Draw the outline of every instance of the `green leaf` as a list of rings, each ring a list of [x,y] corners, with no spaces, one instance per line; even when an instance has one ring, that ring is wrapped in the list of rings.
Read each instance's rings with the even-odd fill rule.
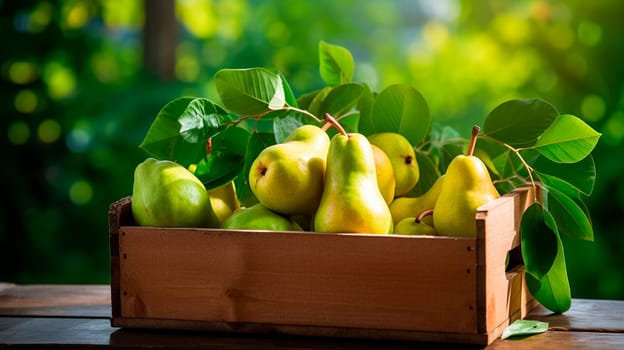
[[[537,151],[551,160],[558,163],[572,163],[580,161],[589,155],[597,143],[601,134],[597,132],[579,118],[572,115],[560,115],[548,129],[544,131],[543,135],[539,138],[535,144]]]
[[[448,165],[452,160],[456,156],[464,153],[464,145],[467,144],[467,140],[461,137],[456,130],[449,126],[443,126],[438,123],[434,123],[432,126],[428,142],[429,152],[430,156],[436,163],[440,172],[445,172]]]
[[[420,175],[419,180],[412,190],[409,192],[408,196],[414,197],[419,196],[425,193],[430,189],[433,184],[441,175],[441,174],[432,158],[428,154],[424,152],[419,150],[415,150],[416,159],[419,167],[419,171]]]
[[[539,279],[548,273],[554,262],[558,251],[557,238],[556,234],[551,228],[554,224],[548,212],[544,211],[543,207],[539,203],[535,203],[526,209],[522,216],[520,226],[522,250],[522,257],[525,264],[526,271]]]
[[[297,98],[297,102],[298,108],[304,109],[310,111],[310,105],[316,96],[323,89],[321,89],[313,91],[302,94]]]
[[[502,334],[501,339],[507,339],[513,337],[521,337],[528,336],[545,332],[548,330],[549,324],[546,322],[530,320],[524,320],[520,319],[515,321],[511,324],[504,330]]]
[[[542,100],[536,99],[528,99],[524,100],[510,100],[499,105],[492,110],[485,119],[483,127],[483,133],[491,137],[515,147],[525,147],[534,145],[538,138],[553,122],[557,117],[559,113],[552,105]]]
[[[563,182],[577,191],[589,196],[592,193],[596,178],[596,168],[592,154],[575,163],[556,163],[543,156],[538,157],[533,167],[540,176],[545,178],[544,181],[553,184],[559,182]]]
[[[199,162],[195,171],[195,175],[203,182],[207,189],[215,188],[224,184],[234,179],[243,169],[244,165],[245,149],[251,135],[241,127],[231,126],[218,133],[211,138],[211,151],[206,157]]]
[[[250,115],[264,112],[269,109],[275,109],[284,106],[285,102],[285,94],[283,85],[280,76],[264,68],[250,68],[248,69],[223,69],[218,71],[215,76],[215,83],[218,94],[225,108],[236,114],[243,115]]]
[[[557,225],[559,232],[567,235],[572,238],[584,240],[593,241],[594,235],[591,222],[583,208],[576,201],[557,189],[548,187],[545,193],[544,202],[546,210],[551,213]]]
[[[564,249],[555,220],[548,210],[536,203],[526,209],[521,221],[521,234],[522,256],[525,263],[527,287],[533,296],[538,302],[551,311],[559,313],[567,311],[571,304],[571,294],[564,254]],[[555,255],[549,269],[543,274],[544,267],[551,259],[552,253],[552,236],[556,241]],[[548,246],[547,248],[542,247],[534,240],[539,239],[538,230],[542,230],[542,244]],[[533,242],[529,244],[525,241],[525,234],[532,235]],[[539,266],[531,259],[543,259]]]
[[[359,132],[367,136],[368,136],[374,133],[374,127],[372,115],[372,108],[375,100],[375,96],[372,92],[367,84],[362,84],[363,88],[364,89],[359,101],[358,108],[360,112],[360,115],[358,127]]]
[[[354,74],[355,66],[353,58],[350,52],[346,48],[339,46],[330,44],[321,40],[319,43],[319,68],[321,77],[326,85],[337,85],[351,82]]]
[[[342,115],[350,111],[358,102],[364,91],[363,85],[350,83],[348,84],[344,84],[333,87],[324,98],[322,103],[320,113],[315,115],[322,117],[326,113],[330,113],[333,117],[338,118]]]
[[[395,84],[389,86],[380,92],[373,105],[372,118],[375,132],[396,132],[401,134],[407,138],[413,146],[420,144],[425,138],[430,131],[432,123],[428,105],[424,98],[416,89],[404,84]]]
[[[352,113],[341,117],[339,120],[340,123],[347,132],[350,133],[359,132],[358,127],[359,123],[360,115],[359,113]],[[334,130],[337,134],[337,130],[335,130],[335,128],[331,128],[328,130]],[[333,132],[330,134],[333,135]]]
[[[298,103],[295,95],[291,87],[283,73],[281,71],[277,73],[282,82],[283,90],[284,90],[285,102],[288,106],[294,107],[298,107]]]
[[[309,102],[307,109],[310,113],[321,119],[325,118],[324,117],[323,105],[326,98],[332,90],[332,87],[325,87],[315,93]]]
[[[220,129],[222,125],[232,120],[232,118],[221,110],[208,100],[203,98],[193,98],[182,113],[178,118],[178,123],[180,124],[179,133],[186,142],[193,143],[203,143]]]
[[[264,116],[262,119],[271,118],[273,121],[273,133],[275,136],[275,143],[281,143],[296,129],[305,124],[319,125],[316,121],[310,117],[302,113],[291,110],[286,111],[284,110],[280,111],[274,111]]]
[[[557,235],[558,245],[557,255],[550,270],[547,274],[538,279],[533,275],[529,273],[525,275],[529,291],[538,302],[548,309],[556,313],[562,313],[568,310],[571,305],[571,294],[565,261],[564,250],[562,243]]]
[[[232,120],[230,116],[208,100],[203,98],[183,97],[171,101],[160,110],[139,147],[153,157],[177,162],[185,167],[198,162],[205,156],[205,143],[207,139],[217,132],[223,124]]]
[[[219,150],[214,152],[207,156],[199,162],[195,174],[204,184],[207,189],[213,189],[231,181],[239,174],[243,167],[243,158],[236,154],[226,151]]]

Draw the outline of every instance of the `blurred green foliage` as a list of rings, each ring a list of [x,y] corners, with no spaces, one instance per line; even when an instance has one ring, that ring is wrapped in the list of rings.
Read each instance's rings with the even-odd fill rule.
[[[318,67],[318,43],[322,40],[346,47],[354,54],[356,65],[354,81],[365,81],[377,90],[394,83],[408,83],[420,91],[428,102],[434,122],[449,124],[467,136],[473,123],[480,123],[495,105],[512,98],[541,98],[554,104],[561,113],[577,114],[603,135],[594,153],[598,176],[593,195],[587,200],[595,231],[595,242],[564,241],[573,297],[624,299],[624,236],[620,231],[624,224],[624,163],[619,159],[624,149],[624,8],[619,0],[533,0],[509,1],[496,0],[292,1],[270,0],[177,0],[174,7],[179,30],[173,79],[163,81],[142,65],[144,5],[140,0],[80,0],[18,1],[0,0],[0,113],[3,133],[0,138],[5,157],[1,180],[3,203],[0,215],[0,280],[22,283],[108,283],[108,204],[131,193],[133,168],[147,156],[137,147],[158,111],[168,100],[187,95],[207,97],[217,102],[212,75],[220,68],[266,67],[284,72],[297,96],[322,85]]]

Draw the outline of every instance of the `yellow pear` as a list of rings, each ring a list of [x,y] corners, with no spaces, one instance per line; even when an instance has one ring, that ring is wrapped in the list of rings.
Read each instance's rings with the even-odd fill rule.
[[[476,212],[477,208],[499,197],[499,194],[493,184],[487,168],[479,158],[473,155],[474,149],[480,128],[476,125],[473,129],[470,145],[466,155],[458,155],[449,164],[445,174],[445,179],[433,212],[433,220],[435,229],[440,235],[474,237],[476,233]]]
[[[376,179],[374,155],[369,142],[364,135],[357,133],[347,133],[334,118],[326,114],[326,118],[341,132],[331,138],[327,159],[326,179],[320,204],[314,218],[314,231],[319,232],[372,233],[392,234],[393,224],[389,208],[379,190]]]
[[[389,158],[382,149],[376,146],[371,144],[375,162],[377,182],[380,191],[387,204],[391,203],[395,194],[396,182],[391,162]]]
[[[420,174],[413,147],[407,139],[402,134],[391,132],[383,132],[367,136],[370,143],[378,147],[384,151],[389,158],[392,164],[396,183],[395,196],[402,196],[407,194],[418,182]]]
[[[409,217],[414,217],[416,216],[425,210],[434,208],[444,181],[444,175],[441,175],[434,183],[429,190],[420,196],[416,197],[396,197],[390,204],[390,209],[395,225],[404,218]],[[431,225],[433,221],[431,215],[424,218],[425,222]]]
[[[272,210],[285,215],[312,215],[316,210],[319,204],[323,190],[327,153],[329,145],[329,138],[325,130],[313,125],[303,125],[294,130],[282,143],[270,146],[264,149],[252,163],[249,175],[249,182],[251,190],[260,203]]]
[[[236,195],[236,189],[233,181],[230,182],[215,188],[208,190],[208,193],[212,207],[220,223],[222,223],[233,213],[240,208],[240,204]]]
[[[420,220],[416,217],[406,217],[399,221],[394,230],[394,234],[401,235],[437,235],[434,227],[422,220]]]

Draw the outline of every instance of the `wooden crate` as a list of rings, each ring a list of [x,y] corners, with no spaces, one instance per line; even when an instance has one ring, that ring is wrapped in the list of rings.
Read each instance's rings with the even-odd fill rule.
[[[524,209],[536,200],[533,189],[529,187],[516,190],[480,208],[477,213],[477,238],[469,238],[320,233],[141,227],[134,224],[129,196],[111,204],[110,222],[112,315],[111,324],[116,327],[155,328],[291,334],[481,344],[491,344],[511,321],[525,316],[536,303],[526,289],[519,248],[519,222]],[[507,256],[511,267],[505,268]]]

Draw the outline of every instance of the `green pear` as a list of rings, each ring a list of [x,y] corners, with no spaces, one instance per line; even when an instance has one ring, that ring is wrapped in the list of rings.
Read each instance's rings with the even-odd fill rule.
[[[396,225],[394,229],[394,234],[401,235],[437,235],[434,227],[422,220],[419,220],[415,217],[406,217],[399,221]]]
[[[258,203],[246,208],[240,208],[224,221],[221,227],[226,229],[249,230],[265,230],[288,231],[302,231],[302,229],[297,223],[269,209],[260,203]]]
[[[210,199],[211,205],[220,223],[222,223],[231,215],[241,207],[237,197],[234,182],[230,180],[230,182],[215,188],[208,190],[208,192]]]
[[[378,147],[374,145],[371,145],[374,157],[377,181],[378,186],[383,197],[387,204],[390,204],[394,198],[395,194],[396,182],[391,162],[388,156]]]
[[[445,174],[445,179],[433,212],[433,220],[436,230],[440,235],[474,237],[476,233],[476,212],[477,208],[499,197],[499,194],[493,184],[487,168],[479,158],[473,155],[474,149],[480,128],[476,125],[473,129],[470,145],[466,155],[458,155],[449,164]]]
[[[209,195],[201,181],[186,168],[172,161],[149,158],[135,167],[131,206],[135,221],[143,226],[178,227],[219,227],[219,222],[211,206]]]
[[[327,168],[325,184],[320,204],[314,218],[314,231],[321,232],[384,233],[392,233],[393,223],[389,208],[379,190],[376,177],[374,156],[370,143],[364,135],[357,133],[347,133],[333,117],[326,114],[326,118],[341,132],[332,137],[327,157]]]
[[[425,210],[434,208],[436,202],[444,181],[444,175],[441,175],[425,193],[417,197],[397,197],[389,205],[393,220],[395,225],[401,220],[407,217],[414,217]],[[431,216],[428,216],[423,219],[427,224],[432,224],[433,220]]]
[[[312,125],[303,125],[294,130],[282,143],[270,146],[264,149],[252,163],[249,175],[250,189],[260,203],[279,213],[288,215],[313,214],[319,205],[323,189],[327,153],[329,145],[329,137],[323,129]]]
[[[402,196],[407,194],[418,182],[420,175],[419,168],[413,147],[407,139],[401,134],[393,132],[383,132],[367,136],[370,143],[382,149],[387,154],[391,161],[396,182],[395,196]]]

